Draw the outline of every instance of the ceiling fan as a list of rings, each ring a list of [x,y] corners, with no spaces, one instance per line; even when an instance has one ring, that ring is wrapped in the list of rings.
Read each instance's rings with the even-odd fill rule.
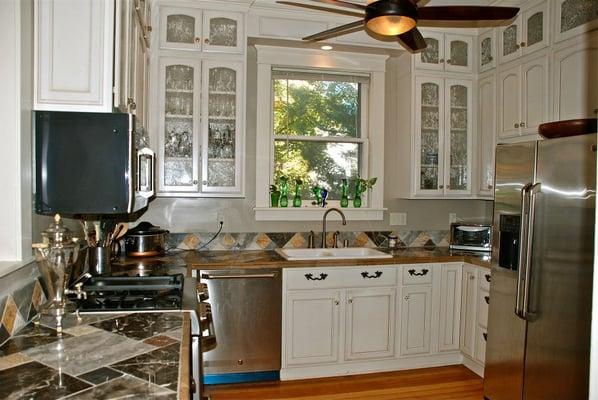
[[[329,12],[363,18],[363,19],[308,36],[302,39],[308,41],[319,41],[365,29],[375,34],[390,37],[395,37],[404,48],[413,53],[421,52],[427,47],[426,43],[417,26],[438,27],[490,27],[504,25],[518,14],[520,8],[510,7],[478,6],[418,6],[418,3],[425,3],[421,0],[367,0],[367,5],[359,4],[343,0],[310,0],[313,2],[333,5],[346,9],[324,7],[319,5],[286,1],[277,1],[277,3],[321,11]]]

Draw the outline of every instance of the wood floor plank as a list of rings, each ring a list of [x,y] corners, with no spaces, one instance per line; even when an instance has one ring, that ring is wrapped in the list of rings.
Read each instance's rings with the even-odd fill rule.
[[[212,400],[373,400],[482,400],[483,380],[462,365],[392,372],[316,379],[276,382],[268,382],[245,384],[207,386],[206,391]]]

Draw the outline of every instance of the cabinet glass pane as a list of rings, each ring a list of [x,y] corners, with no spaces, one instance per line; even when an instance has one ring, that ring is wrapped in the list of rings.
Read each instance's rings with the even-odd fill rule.
[[[439,64],[439,41],[433,38],[424,38],[427,44],[427,48],[421,53],[421,59],[422,63]]]
[[[208,145],[207,150],[208,156],[207,185],[222,187],[235,186],[235,173],[236,123],[236,106],[237,100],[236,89],[236,71],[232,69],[223,67],[209,68],[208,97]]]
[[[561,4],[561,32],[565,32],[579,26],[594,20],[598,18],[598,1],[594,0],[564,0]]]
[[[432,83],[423,83],[421,87],[421,154],[420,189],[427,190],[436,190],[438,187],[438,172],[439,160],[438,156],[439,136],[439,85]]]
[[[462,41],[450,41],[450,64],[458,66],[468,66],[468,46],[466,42]]]
[[[187,15],[174,14],[167,16],[166,39],[168,42],[179,43],[194,43],[196,34],[195,31],[195,18]]]
[[[468,88],[461,85],[454,85],[450,87],[450,188],[453,190],[467,190],[467,156],[468,152],[467,143],[468,112],[467,108],[468,100]]]
[[[519,45],[517,41],[517,37],[518,25],[512,25],[508,27],[503,31],[503,55],[506,56],[516,52],[519,48]]]
[[[539,43],[543,40],[543,18],[544,20],[543,12],[537,12],[530,17],[527,21],[527,45],[530,46],[534,44]]]
[[[481,63],[482,65],[486,65],[491,63],[493,59],[492,54],[492,41],[490,37],[483,39],[481,43]]]
[[[186,65],[171,65],[166,67],[165,78],[165,97],[164,108],[165,118],[164,125],[165,129],[164,136],[164,186],[191,186],[193,182],[193,102],[194,68]]]
[[[210,21],[210,25],[209,40],[211,45],[218,46],[237,47],[237,21],[227,18],[212,18]]]

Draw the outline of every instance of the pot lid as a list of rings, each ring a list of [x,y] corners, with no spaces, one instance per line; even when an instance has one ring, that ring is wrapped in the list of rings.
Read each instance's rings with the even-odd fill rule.
[[[159,226],[155,226],[148,222],[140,222],[136,227],[132,229],[127,232],[126,236],[137,235],[149,235],[169,233],[169,231],[161,228]]]

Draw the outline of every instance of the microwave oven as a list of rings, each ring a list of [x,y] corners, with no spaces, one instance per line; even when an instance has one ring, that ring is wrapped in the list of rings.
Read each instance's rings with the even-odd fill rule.
[[[450,248],[457,250],[480,251],[491,252],[491,243],[492,225],[482,224],[452,223],[450,229]]]
[[[154,152],[146,148],[135,149],[135,118],[133,114],[119,113],[98,113],[35,111],[35,170],[34,187],[35,211],[39,214],[51,215],[58,213],[69,215],[110,214],[127,214],[136,212],[147,206],[149,198],[154,195]]]

